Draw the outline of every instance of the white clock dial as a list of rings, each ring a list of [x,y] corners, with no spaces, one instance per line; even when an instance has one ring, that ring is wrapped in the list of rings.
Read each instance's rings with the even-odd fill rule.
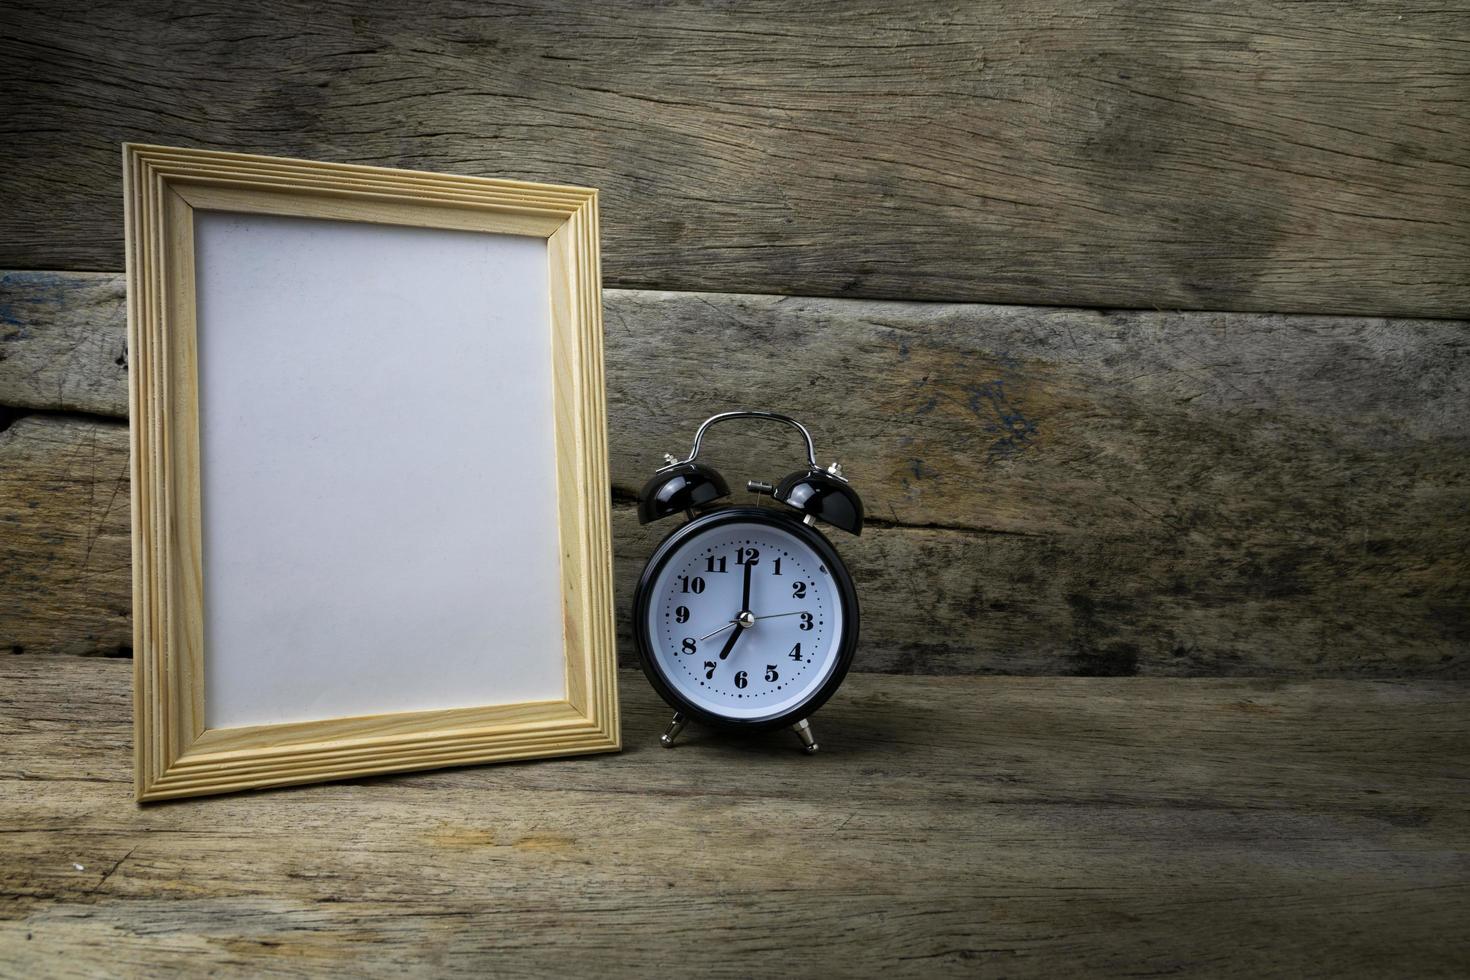
[[[765,523],[722,523],[681,543],[665,562],[652,584],[645,628],[662,674],[681,697],[710,714],[748,722],[776,718],[814,696],[832,675],[839,658],[844,621],[841,595],[832,571],[820,555],[795,534]]]

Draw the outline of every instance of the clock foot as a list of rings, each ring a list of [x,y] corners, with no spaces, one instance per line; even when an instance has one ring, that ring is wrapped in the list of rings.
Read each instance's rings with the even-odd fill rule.
[[[802,740],[804,752],[809,755],[817,752],[819,748],[818,744],[815,740],[808,720],[802,719],[793,725],[792,728]]]
[[[665,731],[660,737],[661,744],[666,748],[672,748],[676,739],[684,727],[686,720],[684,714],[676,712]]]

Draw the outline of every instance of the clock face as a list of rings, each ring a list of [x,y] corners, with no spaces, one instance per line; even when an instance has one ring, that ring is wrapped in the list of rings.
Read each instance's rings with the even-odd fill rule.
[[[681,540],[667,556],[647,587],[645,641],[661,675],[678,696],[706,713],[743,722],[758,722],[794,711],[820,691],[838,666],[848,616],[837,575],[841,572],[796,533],[769,523],[743,520],[715,523]]]

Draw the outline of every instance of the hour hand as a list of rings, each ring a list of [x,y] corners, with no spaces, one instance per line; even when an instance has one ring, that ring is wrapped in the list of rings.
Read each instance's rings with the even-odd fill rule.
[[[719,654],[719,658],[723,660],[727,658],[738,640],[744,631],[743,629],[736,629],[729,637],[726,641]]]

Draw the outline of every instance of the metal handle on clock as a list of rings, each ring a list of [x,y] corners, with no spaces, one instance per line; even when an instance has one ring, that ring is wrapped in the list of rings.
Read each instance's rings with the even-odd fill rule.
[[[809,465],[813,470],[818,469],[812,437],[806,427],[793,418],[782,414],[764,411],[741,410],[721,413],[712,416],[703,422],[696,433],[690,455],[684,459],[671,461],[661,470],[695,461],[700,452],[704,435],[709,428],[716,423],[738,418],[760,419],[779,422],[789,425],[800,432],[805,442]]]

